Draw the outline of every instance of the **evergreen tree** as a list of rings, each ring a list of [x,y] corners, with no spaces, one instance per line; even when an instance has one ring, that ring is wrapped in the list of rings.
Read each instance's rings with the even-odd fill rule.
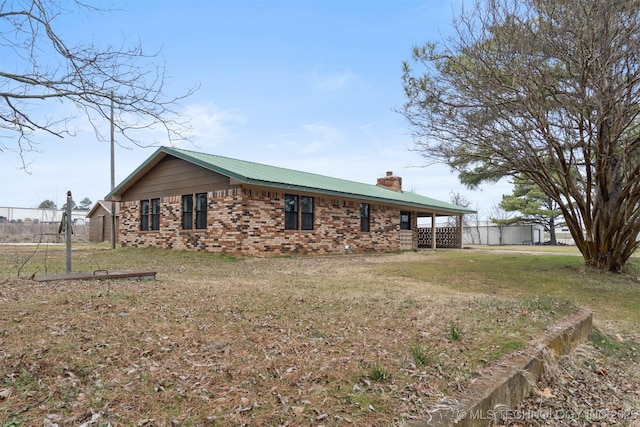
[[[86,210],[86,211],[90,210],[90,208],[92,204],[92,201],[88,198],[86,197],[80,201],[78,208],[80,210]]]
[[[521,215],[521,220],[526,223],[542,225],[545,231],[549,233],[550,237],[550,242],[553,246],[557,244],[555,229],[558,225],[557,220],[562,217],[562,213],[555,201],[544,193],[536,184],[526,178],[516,177],[514,180],[514,187],[512,195],[503,195],[502,200],[499,205],[505,212],[519,212]]]
[[[38,209],[56,209],[57,207],[56,203],[48,199],[43,201],[38,205]]]

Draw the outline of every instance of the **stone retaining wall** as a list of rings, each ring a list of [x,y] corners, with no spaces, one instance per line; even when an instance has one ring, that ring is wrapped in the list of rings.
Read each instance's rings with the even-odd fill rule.
[[[502,358],[497,364],[494,374],[475,382],[455,404],[433,410],[431,419],[410,423],[411,427],[443,427],[447,426],[480,427],[495,425],[499,422],[499,410],[512,409],[531,392],[533,384],[537,382],[543,372],[545,352],[551,352],[557,356],[565,354],[587,340],[592,329],[592,313],[587,310],[582,310],[560,321],[538,340],[530,344],[525,350]]]

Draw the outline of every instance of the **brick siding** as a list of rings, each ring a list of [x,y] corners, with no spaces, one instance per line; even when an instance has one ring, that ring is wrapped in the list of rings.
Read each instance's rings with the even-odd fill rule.
[[[160,198],[160,230],[140,231],[140,201],[123,202],[120,207],[119,240],[121,246],[152,247],[171,249],[182,249],[248,255],[283,254],[319,254],[342,253],[347,245],[349,251],[357,253],[394,251],[400,249],[400,229],[399,224],[400,210],[389,206],[370,204],[370,232],[360,232],[360,202],[319,196],[314,198],[314,230],[284,230],[284,193],[258,189],[236,188],[208,193],[207,220],[207,229],[182,230],[181,195]],[[412,214],[412,229],[416,229],[416,217]]]

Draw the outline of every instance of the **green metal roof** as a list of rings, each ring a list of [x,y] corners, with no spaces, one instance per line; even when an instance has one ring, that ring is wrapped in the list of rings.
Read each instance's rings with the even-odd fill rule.
[[[106,200],[124,191],[146,171],[167,154],[229,177],[241,182],[253,185],[271,187],[302,192],[310,192],[408,206],[416,208],[438,211],[438,213],[467,214],[476,212],[466,208],[409,192],[398,192],[375,185],[362,183],[279,167],[204,153],[181,149],[165,147],[161,147],[110,193],[106,196]]]

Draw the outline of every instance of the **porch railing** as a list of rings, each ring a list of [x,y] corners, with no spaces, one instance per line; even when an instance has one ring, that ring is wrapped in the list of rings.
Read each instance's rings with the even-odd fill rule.
[[[436,227],[436,248],[461,248],[461,239],[460,230],[456,227]],[[432,248],[432,228],[420,227],[417,229],[418,239],[418,248]]]

